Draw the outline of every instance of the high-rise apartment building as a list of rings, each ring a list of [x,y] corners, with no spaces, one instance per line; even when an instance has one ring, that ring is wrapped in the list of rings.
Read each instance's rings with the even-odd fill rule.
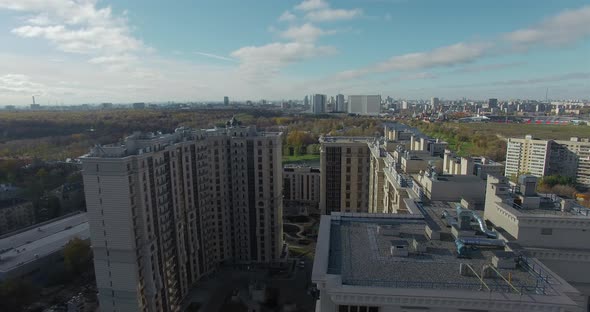
[[[196,130],[181,128],[170,134],[134,133],[121,144],[109,146],[97,146],[82,158],[84,183],[101,311],[179,311],[181,301],[200,278],[213,271],[222,262],[246,263],[275,261],[281,258],[283,252],[282,227],[282,192],[281,133],[257,132],[254,127],[242,127],[233,118],[224,129]]]
[[[582,139],[574,137],[569,140],[544,140],[534,139],[531,135],[527,135],[524,139],[518,138],[509,138],[507,146],[505,176],[509,177],[524,174],[530,174],[539,177],[555,174],[565,176],[574,177],[579,184],[590,186],[590,141],[587,139]]]
[[[351,212],[368,212],[369,200],[370,151],[367,143],[373,140],[373,138],[367,137],[321,137],[320,166],[320,210],[322,214],[329,214],[334,211]]]
[[[229,105],[229,97],[228,96],[224,96],[224,105],[227,105],[225,106]]]
[[[489,98],[488,101],[488,108],[497,108],[498,106],[498,99],[496,98]]]
[[[338,94],[336,97],[336,111],[339,112],[343,112],[347,111],[345,102],[344,95],[342,94]]]
[[[321,114],[326,112],[326,95],[322,94],[315,94],[311,96],[311,101],[312,113],[317,114]]]
[[[381,95],[350,95],[348,98],[348,113],[354,114],[365,115],[376,115],[380,114],[381,110]]]
[[[430,103],[431,101],[431,105],[432,109],[436,109],[440,105],[440,101],[438,97],[432,97]]]

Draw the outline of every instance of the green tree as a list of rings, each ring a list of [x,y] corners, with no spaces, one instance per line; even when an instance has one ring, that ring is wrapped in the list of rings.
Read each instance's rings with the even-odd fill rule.
[[[67,243],[64,249],[64,261],[66,270],[74,274],[78,274],[88,270],[91,264],[92,256],[92,251],[89,242],[78,238],[74,238]]]
[[[0,311],[23,311],[26,306],[37,299],[40,290],[27,280],[17,279],[7,280],[1,283],[0,284]]]

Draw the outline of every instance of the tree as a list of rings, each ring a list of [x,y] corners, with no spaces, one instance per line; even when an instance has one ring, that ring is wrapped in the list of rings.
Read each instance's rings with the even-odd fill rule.
[[[22,311],[29,304],[35,301],[39,294],[39,290],[31,283],[27,280],[17,279],[7,280],[1,283],[0,284],[0,311]]]
[[[81,273],[87,270],[90,266],[92,258],[92,251],[89,242],[78,238],[74,238],[67,243],[64,249],[64,261],[66,270],[72,273],[77,274]]]

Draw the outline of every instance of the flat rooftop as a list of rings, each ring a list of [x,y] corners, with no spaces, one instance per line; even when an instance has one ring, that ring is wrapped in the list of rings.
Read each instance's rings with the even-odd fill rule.
[[[81,213],[33,228],[29,230],[4,238],[0,240],[0,277],[3,272],[7,272],[19,266],[37,259],[48,255],[60,250],[72,239],[76,237],[87,240],[90,236],[88,220],[86,213]]]
[[[501,268],[487,269],[489,276],[480,280],[484,267],[491,266],[493,256],[504,257],[508,254],[504,247],[488,246],[479,246],[471,251],[469,258],[458,258],[457,247],[450,228],[443,220],[442,213],[446,210],[452,217],[455,213],[455,202],[434,202],[426,206],[418,205],[421,215],[395,215],[373,217],[369,214],[349,214],[343,213],[336,217],[331,216],[329,239],[328,266],[327,274],[336,274],[341,276],[342,284],[369,287],[443,289],[459,289],[471,291],[487,290],[505,293],[522,293],[550,295],[555,293],[543,277],[547,276],[531,270],[533,260],[513,254],[513,261],[520,259],[515,268]],[[425,230],[427,223],[431,229],[440,232],[440,239],[429,239]],[[391,252],[393,245],[406,246],[408,253],[400,255]],[[461,275],[460,268],[461,264],[468,273]],[[475,239],[486,239],[480,235]],[[511,282],[504,280],[499,274]],[[421,247],[415,249],[415,244]]]
[[[498,203],[503,209],[516,212],[522,215],[540,216],[551,217],[567,217],[590,218],[590,208],[584,207],[577,203],[572,204],[569,209],[562,210],[558,203],[551,202],[550,198],[541,196],[529,196],[532,197],[537,197],[541,199],[540,205],[533,207],[529,207],[525,208],[513,202],[515,198],[509,197],[503,198],[502,202]]]
[[[460,182],[468,183],[472,183],[476,182],[481,183],[485,183],[480,177],[473,175],[458,175],[444,174],[440,174],[442,175],[437,175],[437,179],[433,181],[436,182],[449,182],[462,183]]]
[[[320,143],[340,143],[338,144],[347,143],[367,143],[372,141],[376,138],[374,137],[355,137],[335,136],[324,136],[319,138]]]

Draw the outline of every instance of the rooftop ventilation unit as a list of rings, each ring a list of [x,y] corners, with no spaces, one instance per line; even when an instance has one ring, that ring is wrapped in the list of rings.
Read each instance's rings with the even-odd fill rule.
[[[496,251],[493,256],[492,259],[492,264],[495,268],[502,269],[515,269],[517,261],[516,256],[514,252],[504,251]]]
[[[408,246],[409,246],[408,242],[405,240],[392,240],[391,243],[390,252],[392,256],[397,257],[407,257],[409,254]]]
[[[427,251],[427,247],[425,243],[423,242],[419,242],[418,240],[414,239],[412,239],[412,247],[415,252],[420,253],[424,253]]]

